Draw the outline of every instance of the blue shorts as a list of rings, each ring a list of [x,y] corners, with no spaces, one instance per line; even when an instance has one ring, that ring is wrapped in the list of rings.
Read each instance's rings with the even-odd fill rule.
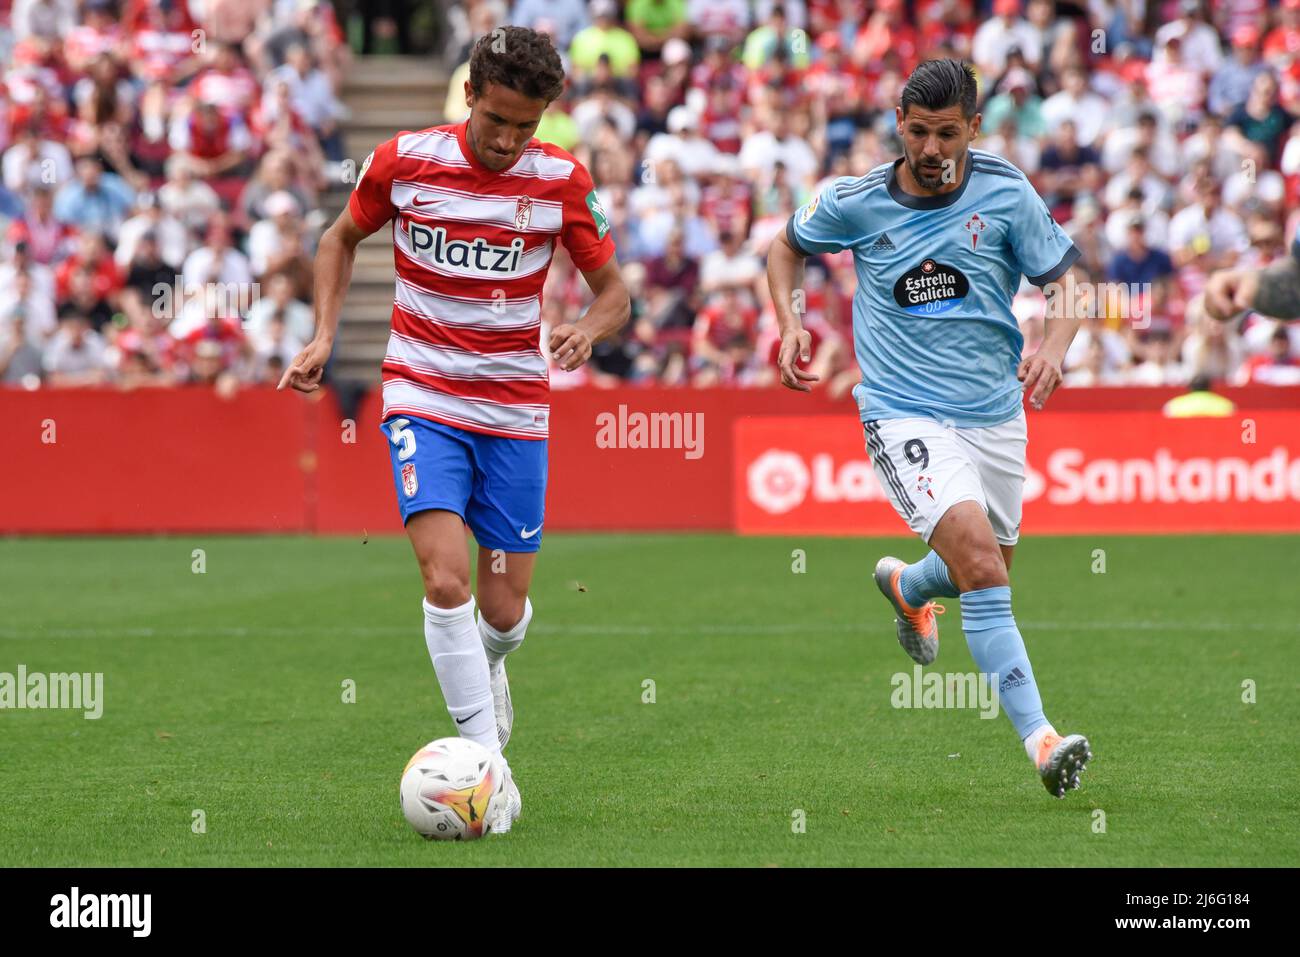
[[[399,507],[404,524],[415,513],[432,509],[443,509],[457,513],[469,527],[480,546],[516,553],[537,551],[541,546],[547,467],[547,441],[504,437],[469,431],[418,417],[396,416],[380,425],[388,440]]]

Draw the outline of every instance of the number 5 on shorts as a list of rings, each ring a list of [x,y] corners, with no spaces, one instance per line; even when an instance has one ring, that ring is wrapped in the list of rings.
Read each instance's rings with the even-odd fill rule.
[[[399,418],[391,421],[388,425],[391,440],[395,445],[399,445],[398,457],[399,461],[405,461],[411,458],[416,452],[416,440],[414,431],[409,428],[410,420],[405,418]]]

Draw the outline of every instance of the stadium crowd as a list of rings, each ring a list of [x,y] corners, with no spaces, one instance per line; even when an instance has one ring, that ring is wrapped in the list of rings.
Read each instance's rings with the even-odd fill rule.
[[[633,299],[633,319],[621,341],[599,345],[584,380],[764,386],[775,381],[776,330],[764,273],[764,250],[792,213],[834,176],[858,176],[900,155],[893,112],[908,73],[922,58],[957,57],[974,62],[980,78],[982,131],[974,146],[1005,156],[1027,173],[1081,251],[1088,280],[1104,284],[1066,361],[1068,385],[1182,385],[1201,375],[1220,383],[1300,384],[1300,330],[1254,316],[1229,327],[1206,319],[1196,297],[1211,270],[1234,263],[1263,264],[1286,254],[1300,200],[1300,0],[1079,0],[644,0],[478,0],[459,7],[447,57],[457,63],[444,113],[450,123],[467,114],[461,90],[472,40],[504,22],[550,32],[570,74],[569,92],[549,112],[538,135],[569,149],[591,169],[614,230]],[[851,336],[852,253],[809,260],[804,318],[815,339],[814,369],[832,389],[845,392],[857,379]],[[582,281],[556,259],[543,308],[550,322],[569,321],[584,304]],[[1012,304],[1031,352],[1042,337],[1046,300],[1026,281]],[[555,376],[553,386],[572,385],[573,377]]]
[[[547,114],[537,135],[574,152],[591,170],[611,220],[633,301],[633,320],[618,340],[599,344],[589,367],[552,384],[772,385],[777,341],[762,257],[791,214],[833,177],[860,174],[899,155],[893,110],[908,72],[923,58],[952,56],[971,60],[980,74],[983,127],[975,146],[1001,154],[1026,171],[1081,251],[1087,278],[1137,295],[1099,298],[1067,358],[1066,385],[1175,385],[1203,376],[1221,383],[1300,384],[1300,331],[1256,316],[1225,326],[1205,318],[1196,298],[1210,270],[1230,264],[1259,265],[1286,254],[1300,201],[1300,0],[632,0],[472,0],[441,5],[451,79],[443,121],[458,122],[467,114],[462,88],[472,41],[502,23],[549,31],[569,70],[569,89]],[[344,162],[339,92],[351,55],[333,7],[324,0],[0,0],[0,385],[117,383],[124,386],[272,381],[312,333],[311,256],[322,222],[318,198]],[[814,369],[831,390],[846,391],[857,379],[850,332],[853,260],[847,252],[808,261],[804,322],[814,335]],[[560,254],[548,280],[543,321],[570,321],[583,307],[586,286]],[[1026,282],[1013,305],[1031,352],[1042,334],[1047,302]],[[212,296],[212,282],[259,289],[255,302]]]
[[[199,383],[225,387],[244,382],[272,382],[312,333],[311,257],[320,226],[319,195],[344,161],[340,122],[345,114],[337,93],[351,56],[330,3],[315,0],[43,0],[0,0],[0,289],[0,383],[26,387],[116,383],[126,387]]]

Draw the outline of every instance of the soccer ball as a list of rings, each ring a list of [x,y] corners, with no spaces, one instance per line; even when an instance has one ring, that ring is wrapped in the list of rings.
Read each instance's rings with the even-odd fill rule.
[[[460,737],[450,737],[432,741],[416,752],[407,764],[400,783],[400,804],[404,815],[415,831],[430,840],[474,840],[490,832],[498,814],[508,801],[505,770],[500,759],[476,742]]]

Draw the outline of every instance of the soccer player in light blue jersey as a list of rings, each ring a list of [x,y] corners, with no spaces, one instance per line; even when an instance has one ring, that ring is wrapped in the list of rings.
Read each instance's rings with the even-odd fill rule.
[[[854,391],[876,475],[898,514],[933,550],[913,565],[888,555],[875,566],[875,582],[895,610],[897,639],[916,662],[929,664],[939,651],[935,597],[960,597],[963,631],[980,672],[997,676],[999,698],[1050,794],[1059,797],[1077,786],[1091,749],[1083,735],[1060,736],[1047,719],[1021,634],[1013,617],[1008,572],[1020,529],[1027,439],[1023,395],[1039,410],[1062,380],[1061,364],[1079,323],[1064,294],[1079,252],[1021,171],[997,155],[969,148],[980,127],[974,70],[956,60],[932,60],[919,65],[906,84],[895,116],[905,155],[860,177],[836,179],[796,213],[768,251],[768,278],[782,334],[778,361],[785,386],[805,392],[817,377],[796,365],[810,358],[810,339],[794,306],[806,256],[852,249],[858,277],[853,309],[854,347],[863,378]],[[1045,339],[1037,353],[1022,360],[1023,339],[1010,306],[1023,275],[1043,289],[1049,300]]]

